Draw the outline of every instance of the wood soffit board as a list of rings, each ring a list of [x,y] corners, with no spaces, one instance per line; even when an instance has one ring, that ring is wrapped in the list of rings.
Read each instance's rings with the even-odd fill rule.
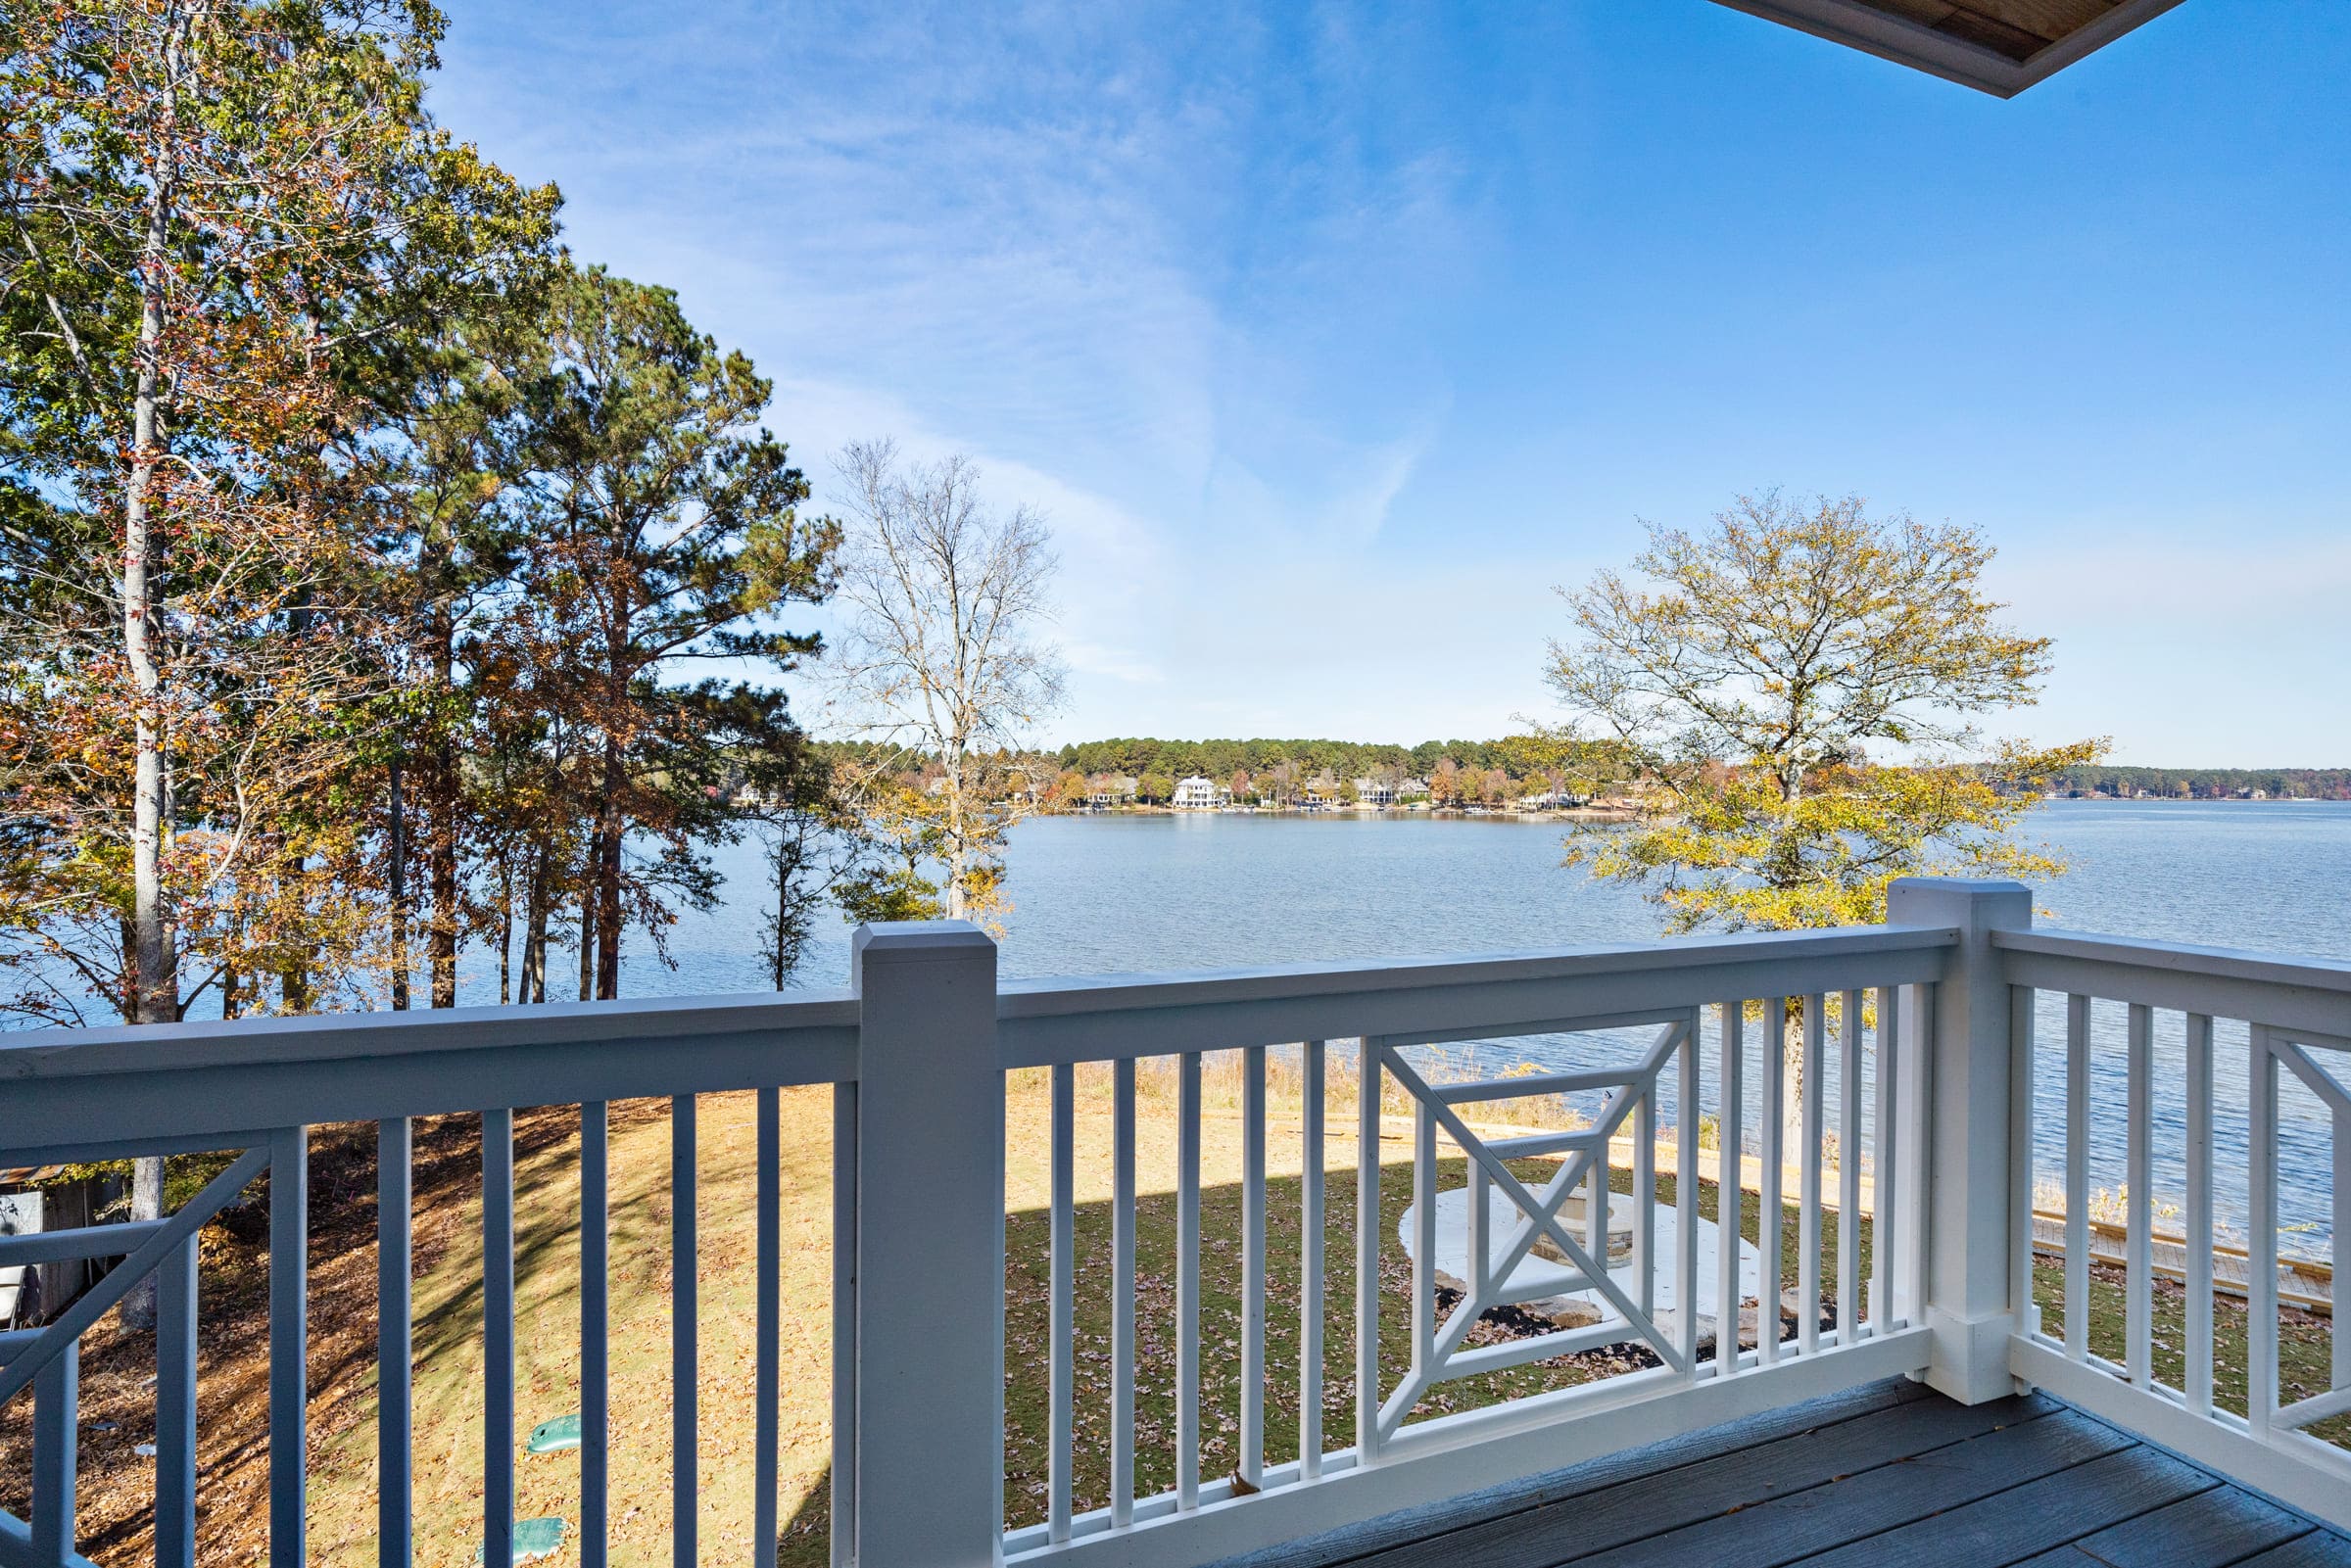
[[[2003,97],[2012,96],[2178,4],[2182,0],[1719,0],[1723,4]]]

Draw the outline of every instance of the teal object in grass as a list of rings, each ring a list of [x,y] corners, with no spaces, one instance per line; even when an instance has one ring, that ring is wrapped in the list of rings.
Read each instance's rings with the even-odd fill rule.
[[[540,1424],[532,1430],[526,1445],[526,1451],[533,1454],[552,1452],[579,1449],[581,1442],[581,1417],[573,1413],[556,1417]]]
[[[540,1517],[515,1521],[511,1537],[511,1564],[518,1564],[552,1555],[560,1546],[566,1523],[558,1517]],[[477,1545],[473,1560],[477,1564],[483,1563],[483,1548]]]

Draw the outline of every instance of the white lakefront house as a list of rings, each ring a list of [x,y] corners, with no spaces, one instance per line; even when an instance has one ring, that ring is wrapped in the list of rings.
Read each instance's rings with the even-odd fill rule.
[[[1233,800],[1229,789],[1205,777],[1193,776],[1182,779],[1176,784],[1171,801],[1172,808],[1179,811],[1192,810],[1219,810],[1229,806]]]
[[[200,1527],[265,1525],[271,1568],[312,1561],[313,1460],[360,1446],[371,1530],[314,1544],[336,1562],[609,1564],[612,1523],[664,1509],[666,1561],[775,1564],[826,1529],[834,1568],[1165,1568],[1627,1563],[2351,1565],[2351,1333],[2301,1285],[2351,1238],[2351,965],[2038,927],[2023,884],[1911,878],[1892,885],[1885,925],[1462,957],[1341,961],[1234,971],[1005,978],[990,935],[959,921],[861,927],[842,989],[39,1031],[0,1042],[0,1168],[201,1155],[212,1175],[162,1217],[0,1236],[0,1268],[117,1260],[51,1321],[0,1335],[0,1567],[87,1568],[89,1556],[195,1568]],[[1725,0],[1729,5],[2004,98],[2088,56],[2178,0]],[[372,1382],[342,1377],[332,1440],[312,1432],[311,1155],[316,1128],[373,1150]],[[447,1213],[416,1225],[411,1152],[421,1117],[479,1127],[479,1289],[413,1314],[420,1249],[456,1257]],[[265,1298],[241,1306],[267,1386],[219,1387],[220,1346],[200,1346],[200,1229],[229,1210],[267,1232]],[[157,1319],[136,1419],[88,1420],[80,1405],[83,1336],[147,1280]],[[1424,1049],[1576,1034],[1603,1065],[1504,1076],[1438,1076]],[[153,1511],[84,1534],[75,1508],[83,1464]],[[661,1296],[669,1338],[612,1354],[615,1305]],[[1568,1125],[1494,1124],[1492,1105],[1522,1096],[1577,1097]],[[1475,1380],[1577,1357],[1578,1378],[1516,1394]],[[419,1440],[455,1389],[483,1449]],[[2127,1164],[2115,1214],[2092,1213],[2091,1150]],[[265,1496],[218,1485],[229,1451],[266,1455]],[[1175,804],[1213,810],[1226,791],[1193,777]],[[571,1423],[559,1452],[525,1445],[544,1417]],[[1132,779],[1092,785],[1097,809],[1132,800]],[[831,1141],[786,1134],[811,1100]],[[648,1117],[667,1118],[662,1146],[623,1141]],[[617,1484],[616,1454],[662,1476]]]

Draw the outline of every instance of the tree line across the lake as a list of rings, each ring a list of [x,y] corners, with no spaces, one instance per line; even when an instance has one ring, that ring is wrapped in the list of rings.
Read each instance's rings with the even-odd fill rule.
[[[1589,800],[1626,784],[1633,771],[1619,749],[1607,743],[1530,733],[1489,740],[1427,741],[1415,746],[1321,739],[1169,740],[1130,737],[1071,743],[1034,759],[1034,766],[1053,779],[1040,803],[1048,811],[1080,811],[1107,804],[1168,805],[1185,780],[1203,780],[1233,804],[1428,804],[1436,807],[1501,805],[1538,796],[1547,806]]]
[[[2068,769],[2056,780],[2056,792],[2120,798],[2326,800],[2351,800],[2351,768],[2170,768],[2141,766],[2100,765]]]
[[[1199,740],[1121,737],[1066,743],[1051,757],[1062,769],[1091,778],[1124,777],[1158,785],[1189,777],[1204,777],[1229,787],[1236,775],[1264,787],[1268,799],[1276,782],[1323,780],[1427,784],[1447,771],[1463,777],[1496,775],[1511,789],[1546,787],[1562,778],[1584,783],[1588,793],[1604,793],[1635,773],[1623,756],[1599,743],[1565,747],[1552,736],[1526,733],[1488,739],[1424,740],[1412,745],[1324,738],[1207,738]],[[2063,769],[2047,782],[2054,795],[2178,799],[2351,800],[2351,768],[2174,768],[2100,763]],[[1145,801],[1165,801],[1168,787],[1142,790]]]

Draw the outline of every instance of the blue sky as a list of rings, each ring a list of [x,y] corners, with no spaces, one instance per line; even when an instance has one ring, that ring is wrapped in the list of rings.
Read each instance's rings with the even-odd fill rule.
[[[1696,524],[1743,490],[1859,493],[1878,506],[1981,525],[2000,547],[1993,585],[2022,628],[2060,640],[2044,702],[2008,728],[2050,740],[2112,734],[2120,760],[2186,764],[2351,765],[2351,5],[2194,0],[2007,104],[1697,0],[1434,6],[582,4],[582,0],[447,0],[453,25],[433,102],[446,123],[524,178],[558,181],[576,253],[679,291],[693,318],[777,380],[773,420],[824,492],[840,444],[887,433],[917,453],[968,452],[1000,499],[1041,505],[1057,530],[1072,700],[1048,735],[1486,736],[1547,710],[1542,647],[1562,621],[1551,589],[1631,556],[1644,519]]]

